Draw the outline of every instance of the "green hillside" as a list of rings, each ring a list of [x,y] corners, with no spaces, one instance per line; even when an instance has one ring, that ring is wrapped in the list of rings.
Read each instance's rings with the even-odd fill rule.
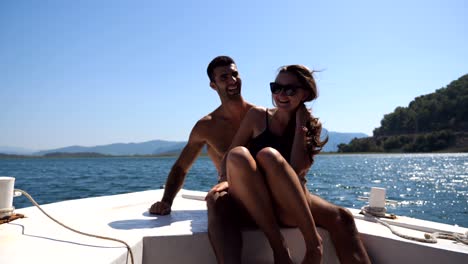
[[[398,107],[391,113],[384,116],[381,122],[381,126],[375,129],[372,137],[358,139],[354,139],[348,144],[341,144],[337,147],[339,152],[432,152],[436,151],[453,152],[468,152],[468,73],[443,88],[437,90],[433,93],[417,97],[406,107]]]

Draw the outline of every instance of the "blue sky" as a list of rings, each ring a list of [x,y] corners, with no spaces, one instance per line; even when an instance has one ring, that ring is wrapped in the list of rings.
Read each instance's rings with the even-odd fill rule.
[[[216,55],[230,55],[236,60],[243,82],[243,95],[246,100],[258,105],[272,107],[268,83],[274,79],[278,67],[287,64],[303,64],[320,71],[316,76],[319,88],[319,99],[309,105],[328,130],[342,132],[361,132],[371,135],[385,114],[392,112],[398,106],[405,106],[417,96],[433,92],[468,72],[468,9],[464,1],[401,1],[294,1],[180,1],[1,1],[0,10],[0,146],[12,146],[38,150],[77,145],[90,146],[122,142],[140,142],[157,139],[170,140],[186,140],[193,125],[196,121],[219,105],[218,95],[207,85],[206,66]]]

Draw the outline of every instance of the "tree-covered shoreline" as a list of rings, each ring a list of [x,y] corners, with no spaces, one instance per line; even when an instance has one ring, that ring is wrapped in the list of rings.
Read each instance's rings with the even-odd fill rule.
[[[338,145],[338,152],[346,153],[353,152],[398,152],[412,153],[425,152],[468,152],[468,73],[443,88],[437,90],[433,93],[417,97],[406,107],[397,107],[394,112],[385,115],[381,122],[381,126],[375,129],[372,137],[354,139],[348,144],[342,144]]]

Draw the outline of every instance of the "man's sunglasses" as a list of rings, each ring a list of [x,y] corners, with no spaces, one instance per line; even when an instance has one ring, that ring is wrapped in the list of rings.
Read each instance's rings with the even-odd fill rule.
[[[284,91],[284,94],[287,96],[294,96],[297,92],[297,90],[301,88],[300,86],[286,85],[282,85],[275,82],[271,82],[270,85],[270,89],[273,94],[278,94],[282,92],[280,91]]]

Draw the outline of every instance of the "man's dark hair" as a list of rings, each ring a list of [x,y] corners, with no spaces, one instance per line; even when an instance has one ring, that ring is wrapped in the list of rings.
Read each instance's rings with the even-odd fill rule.
[[[219,56],[215,58],[209,63],[209,64],[207,68],[207,73],[209,78],[211,82],[214,82],[214,69],[217,67],[224,66],[228,66],[232,64],[235,64],[234,60],[231,57],[227,56]]]

